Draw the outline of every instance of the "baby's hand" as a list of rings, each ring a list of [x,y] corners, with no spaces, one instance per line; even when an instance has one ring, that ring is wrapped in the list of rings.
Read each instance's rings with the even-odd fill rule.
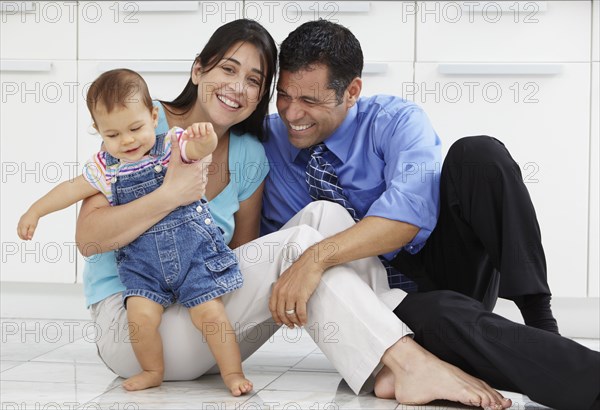
[[[27,211],[20,219],[18,224],[17,231],[19,237],[23,240],[30,240],[32,239],[40,217],[31,211]]]
[[[184,139],[191,140],[196,139],[196,140],[217,138],[212,125],[210,122],[201,122],[199,123],[194,123],[185,130],[183,134]]]

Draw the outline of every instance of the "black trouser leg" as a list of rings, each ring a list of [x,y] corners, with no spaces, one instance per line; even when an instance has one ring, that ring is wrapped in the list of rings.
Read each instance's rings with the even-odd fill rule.
[[[518,166],[502,143],[491,137],[480,136],[463,138],[452,145],[443,164],[440,183],[440,215],[436,226],[423,250],[414,256],[403,251],[391,262],[397,269],[411,277],[416,277],[417,283],[425,283],[424,289],[452,289],[481,301],[489,291],[490,284],[499,272],[499,296],[508,298],[534,294],[551,294],[547,282],[545,257],[541,242],[541,235],[534,208],[524,183]]]
[[[485,310],[481,303],[453,291],[433,291],[425,293],[413,293],[406,296],[404,300],[394,311],[398,316],[415,334],[415,340],[426,349],[440,358],[487,382],[494,387],[523,393],[539,403],[558,409],[590,409],[600,394],[600,353],[591,350],[575,342],[552,333],[515,323]]]

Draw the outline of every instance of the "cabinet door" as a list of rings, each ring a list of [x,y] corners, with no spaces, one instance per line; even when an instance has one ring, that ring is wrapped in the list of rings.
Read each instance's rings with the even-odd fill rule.
[[[114,1],[108,2],[80,1],[79,44],[79,60],[121,59],[126,60],[149,60],[158,58],[168,60],[192,60],[202,49],[216,28],[225,23],[242,17],[242,1],[217,2],[207,1]]]
[[[56,2],[10,1],[3,1],[0,7],[0,54],[2,59],[34,59],[71,60],[76,58],[76,33],[78,8],[75,1]]]
[[[522,65],[511,67],[501,66],[498,75],[494,66],[473,64],[463,66],[464,73],[480,72],[480,75],[462,74],[454,67],[454,75],[439,74],[448,68],[442,64],[416,63],[415,87],[419,90],[414,97],[415,102],[421,104],[430,117],[447,150],[451,143],[461,137],[472,135],[491,135],[503,141],[515,160],[520,166],[524,181],[531,195],[540,225],[548,267],[548,278],[554,295],[586,297],[587,265],[587,254],[589,158],[589,118],[590,63],[567,63],[557,66],[539,65],[539,72],[560,72],[553,75],[535,75],[531,65],[526,66],[528,75],[506,74],[509,70],[517,74]]]
[[[528,62],[537,62],[560,61],[575,62],[590,61],[591,17],[591,1],[469,1],[459,2],[451,1],[417,2],[416,20],[417,30],[417,61],[426,62],[438,61],[483,62],[487,61]]]
[[[589,254],[588,281],[588,297],[600,297],[600,263],[599,259],[600,239],[600,210],[600,195],[599,191],[600,179],[600,140],[600,63],[594,62],[592,65],[592,83],[591,90],[592,94],[591,107],[591,116],[590,163],[590,189]]]
[[[350,29],[360,42],[365,60],[374,61],[412,61],[414,53],[414,16],[410,13],[414,8],[414,1],[379,1],[375,2],[361,1],[284,1],[280,2],[268,1],[245,1],[244,6],[245,17],[258,21],[266,27],[279,45],[288,34],[304,22],[315,20],[320,18],[342,24]]]
[[[76,158],[76,89],[77,67],[74,61],[4,61],[1,76],[2,96],[0,134],[2,172],[1,201],[2,281],[74,283],[75,278],[76,250],[74,233],[75,223],[75,206],[41,218],[32,241],[21,241],[16,234],[16,226],[21,215],[35,201],[59,183],[79,174]]]

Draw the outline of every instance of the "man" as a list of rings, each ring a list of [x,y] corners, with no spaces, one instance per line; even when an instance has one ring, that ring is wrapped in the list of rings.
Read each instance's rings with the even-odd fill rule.
[[[339,204],[339,212],[307,218],[326,238],[300,257],[275,284],[269,306],[275,320],[290,326],[307,324],[307,306],[316,287],[332,267],[380,254],[388,269],[389,286],[430,293],[409,293],[393,311],[415,333],[415,340],[432,353],[499,388],[523,392],[541,403],[560,408],[587,408],[598,405],[600,355],[559,336],[557,324],[551,313],[544,254],[534,210],[516,164],[502,144],[489,136],[462,139],[449,150],[440,176],[440,141],[422,110],[412,103],[394,97],[380,96],[360,99],[363,58],[359,43],[348,29],[322,20],[303,24],[281,44],[277,105],[279,116],[268,117],[270,135],[265,147],[272,168],[265,186],[262,234],[277,230],[312,201],[326,200]],[[391,345],[380,358],[384,366],[376,378],[375,395],[409,403],[422,403],[438,398],[501,408],[509,406],[496,392],[454,368],[444,368],[434,356],[427,356],[403,337],[405,343]],[[517,325],[490,312],[498,295],[516,301],[528,326]],[[410,366],[424,371],[418,374],[403,373],[402,362],[414,354],[421,359]],[[479,402],[454,393],[460,389],[478,389]],[[323,231],[320,227],[348,217],[356,222]],[[420,381],[438,376],[436,388],[426,388]],[[494,337],[485,337],[485,328],[497,331]],[[444,377],[427,370],[432,363]],[[515,249],[526,253],[514,259]],[[561,397],[566,389],[573,397]]]

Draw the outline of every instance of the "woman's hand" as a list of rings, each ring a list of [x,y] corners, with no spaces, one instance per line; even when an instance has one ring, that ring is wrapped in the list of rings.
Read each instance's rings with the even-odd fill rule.
[[[90,256],[97,253],[110,251],[129,244],[179,206],[186,205],[198,200],[204,195],[207,181],[207,169],[211,159],[207,158],[191,164],[182,163],[178,142],[175,140],[172,145],[171,160],[162,186],[153,192],[127,204],[112,207],[101,193],[84,201],[79,214],[76,237],[79,249],[84,256]]]
[[[201,199],[204,196],[207,182],[207,176],[208,166],[212,161],[212,156],[210,155],[200,160],[190,164],[184,163],[181,158],[180,149],[176,136],[173,132],[170,137],[172,142],[172,148],[169,166],[162,186],[159,188],[162,192],[163,197],[172,204],[173,209],[179,206],[187,205]]]

